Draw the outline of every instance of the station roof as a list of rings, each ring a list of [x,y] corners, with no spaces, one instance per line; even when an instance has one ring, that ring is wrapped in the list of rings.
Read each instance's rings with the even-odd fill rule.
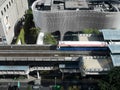
[[[120,30],[116,30],[108,29],[103,29],[101,30],[103,34],[104,40],[120,40]]]
[[[113,62],[113,66],[120,66],[120,55],[115,54],[111,54],[112,62]]]
[[[8,70],[6,71],[15,70],[22,71],[20,70],[24,71],[23,70],[25,71],[29,69],[29,66],[0,66],[0,70]]]
[[[107,46],[109,47],[109,48],[111,52],[112,53],[119,53],[120,55],[120,45],[112,44]]]

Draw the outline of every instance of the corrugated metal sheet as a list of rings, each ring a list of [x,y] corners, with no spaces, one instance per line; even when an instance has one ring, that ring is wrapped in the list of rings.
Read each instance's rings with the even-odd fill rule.
[[[117,54],[113,55],[115,54],[111,54],[112,62],[113,62],[113,66],[120,66],[120,55],[115,55]]]
[[[120,55],[120,45],[112,44],[113,45],[108,45],[109,49],[110,49],[111,53],[119,53]]]
[[[103,29],[102,31],[104,39],[105,40],[120,40],[120,30],[116,30],[108,29]]]

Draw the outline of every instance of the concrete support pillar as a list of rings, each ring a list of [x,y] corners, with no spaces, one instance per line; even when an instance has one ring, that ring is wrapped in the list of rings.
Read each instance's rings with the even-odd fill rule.
[[[64,35],[61,35],[61,37],[60,41],[63,41],[64,37]]]
[[[61,31],[61,36],[60,41],[63,41],[64,35],[66,33],[62,32]]]
[[[37,73],[37,78],[40,79],[40,76],[38,70]]]
[[[30,77],[29,76],[29,72],[27,75],[28,80]]]
[[[62,72],[62,81],[64,78],[64,72]]]

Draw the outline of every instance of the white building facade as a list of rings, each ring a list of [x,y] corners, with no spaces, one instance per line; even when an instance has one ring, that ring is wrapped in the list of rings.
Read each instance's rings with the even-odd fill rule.
[[[25,13],[25,12],[28,8],[28,4],[27,0],[0,0],[0,33],[1,43],[10,44],[11,44],[12,41],[14,36],[14,31],[15,31],[14,29],[17,22]]]
[[[60,1],[61,0],[56,0],[59,1],[58,4],[54,4],[50,2],[49,5],[47,1],[47,0],[46,0],[38,0],[33,3],[32,8],[33,12],[34,20],[36,27],[40,27],[43,32],[51,32],[60,31],[61,35],[61,37],[63,37],[65,33],[69,31],[73,31],[74,32],[79,31],[90,28],[97,29],[103,29],[111,28],[120,29],[120,11],[118,9],[120,6],[119,4],[116,4],[112,6],[113,11],[109,11],[111,10],[107,4],[101,3],[97,5],[93,5],[93,6],[88,5],[89,7],[86,6],[86,4],[80,7],[80,6],[77,7],[79,8],[74,8],[72,4],[74,4],[71,2],[70,4],[67,2],[64,2],[64,0]],[[88,10],[92,7],[94,7],[94,9]],[[48,0],[49,1],[57,1],[55,0]],[[75,1],[82,1],[80,0],[72,0]],[[70,1],[71,0],[68,0],[66,1]],[[70,5],[66,5],[66,4],[68,4]],[[80,5],[82,4],[78,4]],[[69,6],[69,8],[67,7]],[[71,5],[71,9],[70,7]],[[85,6],[85,10],[84,8]],[[45,2],[42,2],[43,1]]]

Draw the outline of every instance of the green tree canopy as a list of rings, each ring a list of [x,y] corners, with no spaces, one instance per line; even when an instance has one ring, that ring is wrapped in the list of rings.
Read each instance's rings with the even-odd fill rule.
[[[29,35],[29,41],[34,44],[35,43],[36,43],[37,38],[40,31],[40,29],[38,28],[33,27],[31,28],[30,28],[29,32],[30,30]]]
[[[47,44],[54,44],[52,45],[57,44],[57,42],[55,38],[49,33],[46,33],[44,37],[44,43]]]
[[[100,85],[101,90],[119,90],[120,88],[120,67],[114,67],[114,68],[110,70],[108,74],[104,79],[99,82],[99,87]]]
[[[34,22],[33,21],[33,17],[32,10],[30,9],[28,10],[27,11],[25,15],[25,22],[23,27],[25,32],[25,40],[27,44],[35,44],[39,33],[40,32],[40,28],[36,28]]]
[[[24,26],[25,32],[29,32],[29,29],[33,27],[35,27],[33,20],[33,16],[32,11],[31,9],[26,11],[28,12],[25,14],[25,21]]]
[[[20,31],[20,35],[19,33],[16,43],[18,43],[19,39],[23,45],[24,43],[25,45],[25,36],[24,38],[25,33],[23,27]]]
[[[95,29],[90,29],[92,28],[88,29],[85,29],[81,32],[84,34],[100,34],[99,30]]]

